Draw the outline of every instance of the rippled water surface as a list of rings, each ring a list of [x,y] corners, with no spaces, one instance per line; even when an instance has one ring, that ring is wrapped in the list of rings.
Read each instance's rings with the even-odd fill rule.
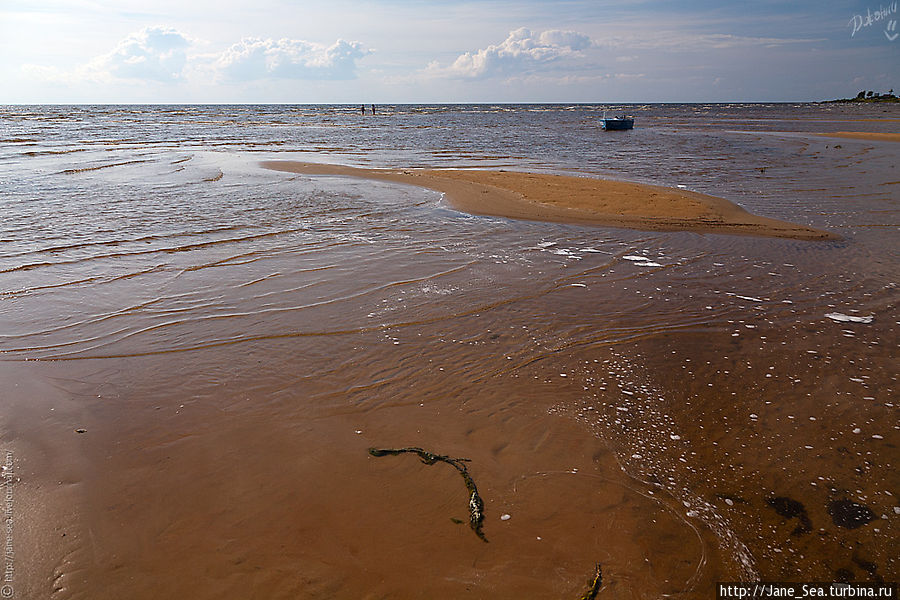
[[[821,137],[820,131],[898,132],[900,113],[894,106],[893,105],[383,106],[374,116],[346,106],[156,106],[0,107],[0,375],[5,381],[0,438],[16,459],[18,589],[52,598],[217,598],[246,588],[268,598],[580,597],[598,562],[604,567],[600,598],[710,597],[713,582],[725,580],[896,580],[900,516],[897,413],[898,147],[896,142]],[[494,168],[594,175],[689,189],[730,199],[751,212],[831,230],[842,239],[822,242],[681,233],[652,233],[470,216],[451,209],[436,191],[360,179],[301,176],[261,169],[259,161],[283,159],[378,167]],[[466,488],[453,468],[420,464],[413,455],[371,458],[368,447],[415,446],[466,459],[485,502],[485,545],[465,526]],[[596,124],[604,108],[636,115],[634,131],[604,133]]]

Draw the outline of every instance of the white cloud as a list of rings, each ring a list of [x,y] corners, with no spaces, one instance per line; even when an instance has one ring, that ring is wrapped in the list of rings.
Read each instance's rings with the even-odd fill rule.
[[[526,28],[521,28],[510,32],[508,38],[498,45],[490,45],[473,53],[467,52],[461,55],[451,65],[443,66],[433,61],[426,70],[429,75],[473,79],[486,78],[491,76],[534,71],[565,58],[581,56],[583,51],[593,46],[591,39],[586,35],[573,31],[549,30],[536,35]]]
[[[355,79],[356,61],[370,53],[358,42],[348,42],[340,39],[330,46],[326,46],[303,40],[283,39],[279,40],[252,38],[244,38],[221,53],[212,66],[228,80],[243,81],[272,78],[307,79]]]
[[[241,82],[268,79],[346,80],[356,78],[357,61],[370,53],[358,42],[349,42],[339,39],[330,46],[302,40],[290,39],[273,40],[248,37],[220,52],[203,54],[191,51],[198,45],[194,40],[172,28],[147,27],[127,36],[110,51],[83,64],[69,69],[31,64],[23,65],[22,70],[33,79],[69,83],[108,83],[120,80],[130,80],[154,83],[178,83],[191,79]]]
[[[778,47],[791,44],[806,44],[820,42],[824,40],[815,38],[781,38],[755,37],[713,33],[709,34],[694,34],[675,31],[658,31],[650,35],[641,33],[628,36],[618,36],[598,41],[599,45],[629,50],[658,50],[663,49],[683,52],[719,50],[734,48]]]
[[[181,78],[187,61],[186,50],[192,45],[192,41],[175,29],[158,27],[148,27],[131,34],[123,40],[110,52],[97,58],[88,65],[89,69],[121,79],[138,79],[165,82],[175,81]]]
[[[182,79],[188,59],[187,51],[194,43],[191,39],[172,28],[154,27],[146,27],[129,35],[117,44],[113,50],[72,69],[63,70],[57,67],[28,64],[22,66],[22,70],[37,80],[56,81],[68,83],[91,82],[108,82],[115,79],[126,80],[146,80],[158,82],[175,82]]]

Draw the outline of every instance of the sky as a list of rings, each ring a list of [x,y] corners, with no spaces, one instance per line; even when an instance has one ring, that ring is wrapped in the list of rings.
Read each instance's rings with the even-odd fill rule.
[[[900,13],[897,0],[687,0],[683,1],[601,0],[436,0],[0,0],[0,104],[55,103],[271,103],[668,102],[809,101],[855,96],[860,90],[900,93]]]

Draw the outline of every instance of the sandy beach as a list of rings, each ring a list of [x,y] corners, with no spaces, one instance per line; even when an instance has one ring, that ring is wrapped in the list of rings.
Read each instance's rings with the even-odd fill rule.
[[[872,132],[860,132],[840,131],[838,132],[820,133],[819,135],[826,137],[831,137],[877,141],[881,141],[900,142],[900,133]]]
[[[435,169],[370,169],[289,161],[267,161],[261,164],[266,168],[302,174],[346,176],[410,184],[443,192],[454,207],[473,214],[541,221],[609,226],[651,231],[686,231],[787,238],[805,240],[830,240],[838,237],[827,231],[752,214],[725,199],[689,191],[634,183],[593,178],[511,171]]]

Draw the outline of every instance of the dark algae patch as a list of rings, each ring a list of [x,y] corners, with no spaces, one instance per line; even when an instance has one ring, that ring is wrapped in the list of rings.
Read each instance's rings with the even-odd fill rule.
[[[792,535],[800,535],[808,533],[812,530],[812,525],[804,505],[800,502],[788,497],[776,497],[772,498],[767,498],[766,501],[779,515],[787,519],[797,518],[799,523],[792,533]]]
[[[831,501],[828,507],[828,511],[832,518],[835,525],[849,529],[855,529],[864,525],[874,520],[875,514],[866,506],[847,499]]]
[[[470,526],[477,536],[484,541],[488,541],[482,531],[484,516],[484,503],[477,490],[476,484],[468,472],[464,463],[470,459],[460,458],[453,458],[448,456],[436,454],[417,447],[407,447],[398,449],[385,449],[369,448],[369,454],[375,457],[381,457],[391,455],[397,455],[405,453],[412,453],[418,455],[421,461],[427,465],[432,465],[438,462],[444,462],[454,467],[464,479],[469,495],[469,504]]]

